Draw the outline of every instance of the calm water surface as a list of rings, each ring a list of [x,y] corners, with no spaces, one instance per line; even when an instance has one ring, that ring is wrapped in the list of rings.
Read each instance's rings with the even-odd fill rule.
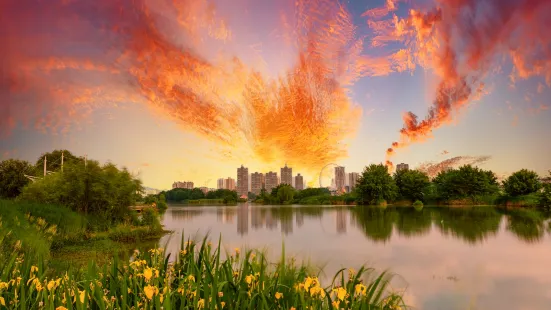
[[[324,273],[331,278],[340,267],[357,268],[365,264],[378,270],[389,269],[400,276],[392,282],[396,288],[407,288],[406,299],[408,304],[418,309],[437,310],[492,309],[551,310],[551,225],[548,214],[524,210],[508,211],[485,207],[426,207],[419,211],[409,208],[344,207],[328,206],[268,206],[243,204],[233,207],[188,207],[170,206],[163,218],[165,228],[175,233],[162,238],[161,244],[167,244],[169,251],[175,252],[179,250],[182,229],[187,236],[200,237],[209,232],[215,242],[221,233],[223,246],[232,252],[234,248],[265,248],[274,259],[280,252],[284,241],[286,253],[299,258],[308,259],[317,266],[324,266]]]

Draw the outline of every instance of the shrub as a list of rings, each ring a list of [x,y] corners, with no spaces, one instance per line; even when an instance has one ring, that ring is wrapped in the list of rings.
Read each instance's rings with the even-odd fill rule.
[[[158,231],[162,229],[162,227],[160,223],[158,214],[154,208],[144,208],[142,212],[141,224],[144,226],[148,226],[151,230],[156,231]]]
[[[417,209],[422,208],[423,208],[424,205],[423,204],[420,200],[416,200],[413,204],[413,207]]]

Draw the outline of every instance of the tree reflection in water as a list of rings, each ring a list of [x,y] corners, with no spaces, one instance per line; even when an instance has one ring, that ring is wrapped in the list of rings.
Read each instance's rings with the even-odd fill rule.
[[[393,233],[406,238],[413,238],[426,235],[433,229],[437,230],[443,235],[460,239],[470,244],[478,244],[499,233],[500,225],[504,220],[504,226],[507,231],[512,233],[522,241],[531,243],[541,241],[547,229],[551,234],[551,212],[544,212],[539,210],[515,208],[511,209],[488,207],[427,207],[417,210],[412,207],[386,207],[364,206],[348,207],[326,206],[278,206],[242,205],[235,207],[216,207],[188,208],[182,207],[170,208],[167,212],[171,213],[172,217],[179,220],[189,220],[215,209],[217,222],[237,224],[238,234],[243,235],[248,234],[249,228],[254,230],[263,229],[275,230],[280,226],[281,232],[287,235],[292,234],[294,229],[301,229],[305,221],[320,219],[324,217],[334,217],[337,234],[346,234],[348,221],[354,227],[362,231],[367,238],[375,242],[388,242],[391,238]]]
[[[508,220],[507,229],[515,234],[520,239],[526,242],[531,243],[541,241],[545,232],[545,227],[544,223],[545,215],[537,210],[523,209],[516,208],[516,209],[507,210],[506,212]]]

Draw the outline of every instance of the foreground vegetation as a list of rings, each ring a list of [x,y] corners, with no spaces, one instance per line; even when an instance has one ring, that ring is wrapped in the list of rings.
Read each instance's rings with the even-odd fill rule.
[[[106,261],[115,249],[124,248],[128,244],[159,238],[164,232],[159,220],[159,213],[166,210],[167,205],[163,195],[142,197],[143,189],[141,182],[124,168],[120,169],[112,163],[101,164],[91,159],[80,158],[65,150],[57,150],[49,153],[42,154],[34,165],[25,161],[11,159],[0,162],[0,218],[3,223],[0,233],[4,240],[4,247],[10,248],[21,246],[47,259],[58,255],[59,263],[86,263],[90,257],[101,257]],[[129,207],[143,203],[154,207],[145,209],[140,216]],[[47,174],[44,176],[44,159],[45,157]],[[70,257],[59,257],[60,253]]]
[[[100,266],[92,262],[84,272],[70,270],[65,273],[51,273],[46,262],[38,257],[18,251],[6,257],[0,257],[0,305],[9,309],[122,309],[314,309],[405,309],[401,295],[388,289],[390,276],[385,272],[373,278],[374,270],[361,268],[357,271],[343,269],[336,274],[331,282],[323,285],[312,268],[286,259],[284,251],[278,263],[270,264],[263,253],[254,251],[241,253],[239,249],[222,257],[220,242],[214,248],[206,238],[199,245],[190,240],[184,243],[182,237],[182,247],[175,262],[171,262],[169,255],[165,256],[163,249],[153,249],[142,253],[136,252],[129,263],[121,263],[116,257],[107,264]]]
[[[165,233],[162,228],[157,215],[154,209],[146,210],[140,217],[134,213],[123,222],[105,229],[98,229],[95,217],[90,221],[86,215],[73,211],[67,207],[37,203],[6,200],[0,200],[0,235],[3,239],[3,246],[0,250],[10,252],[14,247],[18,247],[25,251],[30,251],[46,259],[58,260],[58,265],[67,265],[74,264],[79,265],[86,264],[89,259],[98,257],[103,261],[107,260],[117,249],[125,248],[125,244],[134,244],[151,240],[157,240]]]

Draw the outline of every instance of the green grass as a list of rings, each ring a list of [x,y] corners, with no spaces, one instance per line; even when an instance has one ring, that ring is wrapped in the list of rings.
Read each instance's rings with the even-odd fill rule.
[[[223,256],[221,252],[221,239],[215,247],[206,238],[200,243],[182,240],[182,249],[174,262],[170,262],[169,256],[165,256],[162,248],[134,254],[130,263],[124,263],[116,256],[106,264],[99,265],[91,261],[84,270],[70,270],[65,273],[50,273],[46,262],[35,255],[20,256],[13,254],[8,259],[0,261],[0,285],[3,301],[8,309],[55,309],[60,306],[64,309],[216,309],[330,309],[334,307],[352,309],[405,309],[401,295],[389,289],[391,275],[386,272],[376,274],[374,270],[361,267],[357,271],[342,269],[327,283],[321,283],[318,277],[308,265],[298,264],[286,258],[284,248],[279,262],[270,263],[262,252],[236,250]]]

